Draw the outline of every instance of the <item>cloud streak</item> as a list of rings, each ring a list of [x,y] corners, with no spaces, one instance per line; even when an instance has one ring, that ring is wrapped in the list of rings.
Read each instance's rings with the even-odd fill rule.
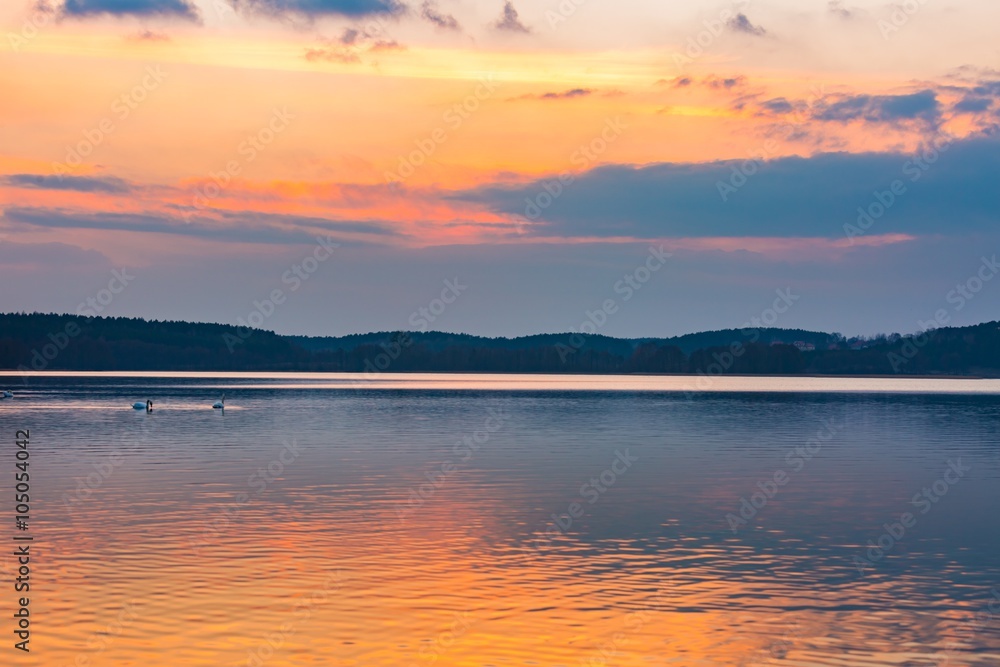
[[[923,121],[931,125],[936,125],[940,122],[942,108],[935,91],[927,89],[910,94],[898,95],[865,95],[845,96],[830,102],[824,101],[818,104],[813,114],[814,119],[824,121],[848,122],[858,120],[870,122],[891,123],[916,120]]]
[[[421,6],[421,17],[427,21],[444,30],[461,30],[461,26],[455,17],[449,14],[444,14],[438,9],[436,4],[430,0],[425,0]]]
[[[556,92],[548,92],[540,94],[528,94],[509,99],[512,101],[521,100],[541,100],[545,101],[574,99],[588,97],[594,93],[593,89],[585,88],[575,88],[564,91]]]
[[[0,177],[0,185],[8,187],[53,190],[115,194],[125,194],[133,191],[133,186],[123,179],[109,176],[105,177],[74,176],[68,175],[61,176],[30,174],[13,174]]]
[[[397,16],[406,13],[407,7],[397,0],[230,0],[234,8],[245,13],[262,15],[277,18],[289,18],[294,17],[310,19],[326,16],[340,16],[354,18],[375,15]]]
[[[159,16],[166,17],[175,17],[195,21],[199,20],[199,14],[195,5],[187,0],[66,0],[61,8],[61,14],[66,17],[77,18],[89,18],[103,15],[122,16],[128,15],[146,18]]]
[[[340,240],[348,244],[359,244],[358,235],[387,239],[398,237],[398,233],[381,223],[333,220],[313,217],[271,214],[249,211],[230,212],[214,212],[213,216],[201,214],[186,221],[179,215],[141,213],[99,212],[39,207],[9,207],[3,211],[3,218],[12,223],[50,229],[82,229],[179,235],[209,240],[244,243],[279,244],[309,243],[317,233],[342,234]]]

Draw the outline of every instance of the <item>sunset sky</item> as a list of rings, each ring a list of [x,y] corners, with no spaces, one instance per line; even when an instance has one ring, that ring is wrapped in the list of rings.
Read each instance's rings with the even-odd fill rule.
[[[954,293],[1000,250],[1000,47],[996,39],[1000,4],[986,0],[922,1],[737,0],[733,2],[501,0],[13,0],[0,5],[0,311],[74,312],[125,268],[129,281],[100,314],[238,323],[279,289],[283,297],[261,326],[283,333],[318,335],[408,329],[411,315],[440,296],[447,280],[466,286],[430,328],[490,335],[573,331],[608,298],[620,305],[599,332],[616,336],[662,336],[740,326],[770,308],[778,289],[800,297],[774,325],[861,334],[917,331],[941,309],[959,326],[998,318],[1000,279],[959,300]],[[651,245],[673,254],[626,303],[614,285],[646,262]],[[340,245],[297,284],[282,277],[315,253],[317,236]]]

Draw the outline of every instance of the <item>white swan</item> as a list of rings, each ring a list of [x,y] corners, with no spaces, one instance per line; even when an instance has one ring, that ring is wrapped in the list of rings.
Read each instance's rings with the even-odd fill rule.
[[[2,395],[0,395],[0,398],[4,399],[13,398],[13,393],[8,390],[2,391]]]
[[[153,404],[151,400],[147,400],[145,403],[141,402],[136,402],[132,404],[132,407],[137,410],[141,410],[144,409],[148,412],[152,412]]]
[[[225,405],[224,406],[225,394],[223,394],[220,401],[215,402],[212,406],[213,409],[224,409]]]

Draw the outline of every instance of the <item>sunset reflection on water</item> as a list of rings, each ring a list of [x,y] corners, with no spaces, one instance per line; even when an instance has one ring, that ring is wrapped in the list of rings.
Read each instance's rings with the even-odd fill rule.
[[[719,393],[684,394],[679,378],[512,378],[496,385],[492,377],[382,377],[379,386],[343,386],[356,378],[225,376],[34,377],[0,411],[3,430],[31,427],[36,546],[32,611],[37,618],[27,665],[336,665],[390,667],[521,665],[751,665],[832,666],[941,664],[975,667],[1000,664],[1000,534],[997,433],[1000,399],[990,383],[975,395],[939,393],[943,381],[908,380],[907,389],[871,388],[870,393],[839,393],[839,380],[765,378],[750,392],[742,379],[719,379]],[[972,469],[926,515],[913,508],[911,497],[940,477],[948,459],[960,458]],[[853,562],[906,510],[918,516],[915,525],[863,574]],[[746,524],[733,531],[725,519],[780,469],[790,478]],[[814,437],[823,419],[843,424],[798,470],[785,456]],[[147,396],[157,403],[151,415],[126,407]],[[209,407],[222,387],[228,395],[225,415]],[[614,463],[626,451],[634,464]]]

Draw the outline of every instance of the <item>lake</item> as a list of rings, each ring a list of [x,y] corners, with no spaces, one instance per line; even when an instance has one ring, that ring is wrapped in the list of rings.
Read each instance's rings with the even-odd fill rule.
[[[102,373],[30,376],[9,372],[3,380],[16,397],[0,402],[0,432],[6,434],[4,468],[14,469],[16,429],[30,429],[32,651],[16,664],[53,666],[328,665],[367,667],[774,665],[790,667],[951,665],[973,667],[1000,665],[1000,381],[890,378],[693,378],[640,376],[431,375]],[[11,643],[13,592],[3,595],[4,635]],[[15,558],[5,552],[0,561],[7,582],[15,576]],[[148,398],[155,403],[150,414],[129,407]],[[210,409],[225,392],[226,411]]]

